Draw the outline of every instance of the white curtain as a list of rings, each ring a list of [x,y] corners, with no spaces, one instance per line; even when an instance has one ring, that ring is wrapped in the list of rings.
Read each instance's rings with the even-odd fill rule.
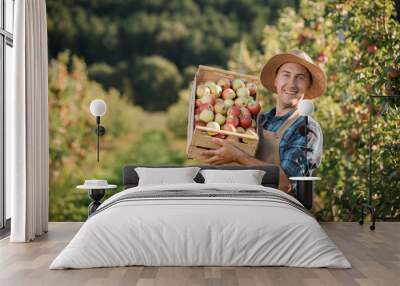
[[[14,49],[13,93],[11,98],[6,98],[7,109],[6,114],[6,165],[8,169],[6,180],[6,186],[11,188],[11,231],[10,242],[28,242],[48,231],[48,199],[49,183],[48,156],[49,152],[48,139],[48,64],[46,6],[45,0],[19,0],[15,2],[14,35]]]

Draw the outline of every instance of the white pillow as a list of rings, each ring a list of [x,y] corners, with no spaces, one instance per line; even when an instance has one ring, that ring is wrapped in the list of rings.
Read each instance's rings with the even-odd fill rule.
[[[227,183],[244,184],[257,185],[261,185],[264,176],[266,172],[262,170],[249,169],[247,170],[224,170],[206,169],[200,171],[205,180],[205,183]]]
[[[139,177],[138,186],[157,185],[172,184],[195,183],[194,179],[201,168],[197,167],[189,167],[167,168],[156,168],[136,167],[135,170]]]

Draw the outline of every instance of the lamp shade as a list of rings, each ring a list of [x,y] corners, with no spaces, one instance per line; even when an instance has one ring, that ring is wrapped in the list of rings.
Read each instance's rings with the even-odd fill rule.
[[[106,105],[105,101],[104,101],[100,99],[94,99],[90,104],[90,111],[93,115],[97,117],[97,116],[101,116],[105,115],[107,109],[107,105]]]
[[[311,115],[314,111],[314,105],[312,101],[313,100],[305,99],[303,100],[301,100],[298,106],[298,111],[300,115],[307,116]]]

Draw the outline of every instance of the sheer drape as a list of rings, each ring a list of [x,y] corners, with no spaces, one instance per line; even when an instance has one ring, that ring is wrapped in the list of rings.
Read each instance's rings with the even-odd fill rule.
[[[13,93],[10,98],[6,98],[8,109],[6,115],[7,136],[6,141],[6,165],[9,170],[6,180],[6,186],[11,188],[11,233],[10,242],[24,242],[32,240],[48,230],[48,191],[49,187],[48,152],[48,91],[47,28],[45,0],[17,0],[15,4],[15,25],[14,52]]]

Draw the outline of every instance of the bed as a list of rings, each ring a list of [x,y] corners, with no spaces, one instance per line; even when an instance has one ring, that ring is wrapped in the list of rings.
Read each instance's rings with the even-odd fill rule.
[[[72,240],[52,262],[50,269],[113,267],[134,265],[155,266],[276,266],[350,268],[350,264],[343,254],[330,239],[309,211],[302,206],[295,198],[278,190],[279,171],[274,165],[245,167],[239,166],[197,166],[202,169],[244,170],[257,169],[265,171],[260,185],[225,183],[205,183],[202,175],[198,172],[193,183],[138,186],[139,178],[134,166],[125,166],[123,172],[124,190],[107,199],[84,224]]]

